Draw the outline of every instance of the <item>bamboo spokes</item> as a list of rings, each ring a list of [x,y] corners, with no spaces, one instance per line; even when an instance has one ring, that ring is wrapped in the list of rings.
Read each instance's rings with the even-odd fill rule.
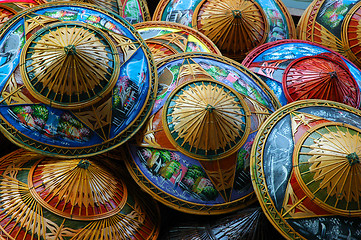
[[[313,195],[325,204],[337,209],[346,211],[359,210],[359,204],[354,203],[358,203],[361,196],[361,167],[359,158],[361,154],[360,148],[357,146],[360,142],[360,132],[353,128],[341,125],[333,125],[330,123],[311,131],[308,135],[303,144],[299,153],[299,167],[301,180]]]
[[[322,141],[322,143],[324,147],[328,147],[332,149],[336,148],[337,149],[345,152],[345,154],[350,154],[353,149],[349,149],[351,147],[345,144],[350,140],[344,140],[342,136],[343,133],[337,126],[331,130],[327,127],[324,128],[327,132],[327,134],[324,133],[318,130],[314,132],[322,136],[322,139],[314,139],[315,143],[318,143]],[[336,131],[337,134],[336,134],[332,131]]]
[[[90,162],[86,160],[64,160],[44,157],[21,149],[0,159],[4,169],[0,177],[0,225],[1,237],[4,233],[11,239],[93,239],[153,239],[157,236],[158,212],[151,203],[148,205],[138,200],[140,195],[128,194],[127,189],[121,180],[112,177],[112,173],[104,166],[96,163],[96,160]],[[100,212],[92,211],[85,217],[77,219],[76,212],[84,211],[74,208],[74,215],[69,215],[69,209],[73,210],[73,207],[68,206],[64,209],[61,205],[56,212],[53,207],[58,197],[69,200],[74,204],[80,204],[87,205],[85,198],[90,195],[89,186],[92,190],[96,206],[103,208],[101,217],[95,215]],[[63,194],[55,188],[62,188],[68,185],[75,191],[80,190],[76,195],[70,192]],[[106,207],[101,203],[105,198],[109,199]],[[53,196],[46,194],[51,190],[56,196],[51,200]],[[30,168],[19,167],[19,165],[30,165]],[[111,191],[116,188],[115,196]],[[26,177],[29,184],[25,183]],[[73,174],[70,180],[68,176]],[[51,175],[55,172],[55,176]]]
[[[105,91],[108,92],[115,81],[113,74],[120,66],[116,65],[118,57],[113,53],[116,48],[114,44],[104,33],[100,31],[81,24],[70,23],[68,24],[62,23],[60,24],[51,25],[48,29],[38,33],[38,37],[31,40],[26,50],[24,70],[25,82],[35,97],[38,97],[40,101],[59,103],[59,107],[66,105],[73,104],[73,107],[82,102],[88,99],[93,99]]]
[[[110,218],[102,220],[92,222],[87,226],[76,234],[72,239],[86,240],[97,239],[112,240],[112,239],[116,240],[127,239],[145,239],[141,235],[137,236],[136,227],[133,222],[130,222],[126,219],[115,216]]]
[[[119,8],[119,9],[123,9],[123,5],[122,7],[121,2],[112,0],[111,1],[107,0],[90,0],[89,2],[93,3],[94,4],[99,4],[99,5],[104,7],[108,9]]]
[[[153,55],[157,62],[158,62],[166,56],[184,52],[209,52],[217,54],[221,54],[219,50],[211,40],[201,33],[193,28],[177,23],[173,22],[157,21],[150,21],[146,22],[140,23],[134,25],[134,26],[144,38]],[[159,32],[155,35],[150,35],[146,33],[155,31]]]
[[[94,162],[88,162],[90,165],[85,168],[81,167],[79,160],[55,161],[48,160],[43,162],[35,168],[31,180],[34,185],[34,189],[33,193],[38,196],[37,198],[45,204],[50,211],[54,211],[65,216],[71,216],[76,219],[77,216],[92,219],[92,217],[101,215],[116,210],[123,203],[126,193],[123,186],[121,185],[107,172],[98,167]]]
[[[359,38],[360,34],[360,29],[361,29],[359,21],[361,11],[360,8],[360,3],[357,3],[355,7],[349,12],[345,18],[343,26],[343,31],[341,32],[343,44],[344,52],[343,54],[360,67],[361,65],[360,58],[360,42]]]
[[[320,99],[331,100],[345,103],[357,107],[359,102],[358,98],[358,89],[359,89],[355,80],[352,76],[349,71],[336,61],[316,56],[317,57],[307,57],[297,60],[289,66],[285,72],[284,80],[286,95],[290,101],[305,99]]]
[[[249,114],[249,110],[237,94],[224,85],[210,81],[192,81],[179,89],[171,98],[166,117],[167,123],[170,127],[170,133],[178,145],[190,152],[197,154],[213,155],[217,152],[221,150],[222,152],[227,151],[237,145],[246,131],[246,118]]]
[[[1,211],[0,213],[2,217],[1,220],[3,229],[6,229],[6,233],[17,239],[53,239],[53,234],[57,233],[57,235],[62,237],[74,235],[74,231],[68,228],[62,228],[61,230],[57,224],[45,218],[41,205],[30,194],[28,185],[8,176],[3,176],[0,185],[0,194],[1,198],[0,203]]]
[[[239,54],[244,57],[246,53],[255,47],[265,42],[268,29],[267,20],[264,12],[257,2],[253,1],[233,1],[229,0],[225,1],[217,0],[210,1],[200,7],[197,19],[193,21],[197,28],[214,42],[220,50],[224,52],[227,55],[232,55],[234,56]]]

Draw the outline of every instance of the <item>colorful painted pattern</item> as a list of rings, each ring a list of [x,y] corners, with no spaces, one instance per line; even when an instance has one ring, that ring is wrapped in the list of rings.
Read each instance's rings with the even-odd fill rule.
[[[359,18],[360,20],[361,3],[356,0],[339,0],[335,1],[329,0],[317,0],[305,11],[299,22],[298,33],[300,39],[315,42],[333,50],[345,56],[359,67],[361,66],[360,55],[359,28],[360,30]]]
[[[217,54],[222,55],[218,49],[211,40],[204,35],[197,31],[192,28],[185,26],[181,24],[171,22],[153,21],[146,22],[133,25],[138,31],[142,37],[146,42],[150,48],[156,61],[159,61],[167,56],[178,53],[187,52],[208,52]]]
[[[96,5],[105,9],[109,11],[117,14],[126,19],[129,23],[133,24],[151,20],[150,19],[150,15],[146,0],[83,0],[77,2],[84,2]],[[43,4],[49,3],[56,2],[56,0],[2,0],[1,3],[3,3],[7,10],[7,17],[9,14],[9,8],[14,10],[13,11],[12,15],[17,12],[36,6]]]
[[[246,206],[253,202],[253,192],[250,187],[249,162],[250,152],[253,140],[260,126],[270,114],[280,106],[276,98],[262,81],[238,63],[229,59],[212,54],[200,53],[186,53],[167,58],[159,63],[158,71],[160,86],[153,111],[142,134],[137,136],[137,143],[129,143],[128,146],[132,159],[125,162],[133,177],[140,183],[141,187],[161,202],[171,207],[185,212],[197,214],[217,214],[229,212]],[[203,132],[202,140],[206,138],[212,141],[222,143],[216,147],[228,149],[228,144],[235,148],[227,154],[210,152],[206,154],[201,141],[196,137]],[[206,124],[212,130],[212,117],[218,117],[213,111],[227,112],[224,116],[229,116],[222,120],[222,126],[213,130],[217,133],[207,134]],[[186,90],[191,94],[200,94],[195,99],[199,97],[206,101],[204,109],[194,110],[203,104],[196,104],[192,101],[182,101],[192,97],[182,95]],[[188,128],[184,126],[193,120],[183,121],[193,113],[203,119],[195,122]],[[234,132],[223,130],[232,125],[237,133],[234,139],[228,139]],[[172,113],[172,109],[180,113],[184,110],[184,119],[177,117]],[[222,131],[228,133],[227,137],[216,139],[213,134],[220,136]],[[179,130],[168,129],[179,120]],[[219,106],[214,104],[225,99],[230,101]],[[178,131],[182,133],[179,137],[169,138]],[[177,107],[178,101],[185,107]],[[203,99],[206,93],[214,93],[209,95]],[[237,143],[226,143],[233,140]],[[195,153],[199,148],[201,151]]]
[[[0,234],[11,240],[22,238],[27,239],[82,239],[86,240],[95,239],[157,239],[159,231],[159,213],[156,206],[151,200],[143,202],[146,197],[135,193],[118,178],[122,176],[121,171],[117,171],[117,176],[103,164],[108,162],[103,157],[100,161],[93,159],[74,159],[68,160],[52,158],[44,158],[43,155],[20,149],[5,156],[0,159],[1,166],[0,173]]]
[[[215,43],[224,55],[236,60],[243,60],[247,53],[256,47],[264,43],[285,39],[295,38],[295,27],[292,19],[287,9],[281,1],[277,0],[257,1],[259,0],[244,1],[197,0],[188,1],[174,0],[161,0],[158,4],[153,17],[153,21],[166,21],[179,23],[196,29],[204,34]]]
[[[120,18],[93,7],[82,4],[67,4],[53,4],[46,7],[39,6],[24,12],[9,23],[6,28],[2,29],[0,43],[2,53],[0,53],[0,112],[1,124],[6,131],[17,144],[46,154],[68,156],[76,155],[80,156],[93,155],[100,151],[105,151],[121,144],[133,135],[146,119],[151,108],[156,85],[155,67],[149,49],[130,25]],[[42,99],[54,97],[53,92],[61,93],[61,98],[55,96],[54,100],[67,101],[66,95],[70,89],[76,91],[76,82],[71,88],[67,82],[62,83],[66,88],[57,83],[41,83],[40,74],[34,72],[35,70],[47,75],[63,61],[50,67],[51,63],[34,69],[34,56],[38,58],[47,58],[39,51],[31,51],[26,54],[21,55],[25,42],[25,35],[36,35],[38,26],[55,24],[59,26],[73,24],[73,20],[80,24],[73,31],[84,29],[83,23],[90,24],[92,29],[99,29],[109,41],[111,38],[119,53],[120,62],[108,64],[111,70],[116,63],[120,68],[112,84],[114,88],[105,93],[100,95],[96,101],[90,104],[81,104],[70,109],[63,108],[62,103],[57,106]],[[108,79],[110,74],[109,69],[102,72],[94,66],[100,63],[100,55],[107,57],[105,53],[98,53],[92,56],[94,67],[85,62],[77,61],[81,64],[87,65],[89,70],[95,75],[94,79]],[[77,54],[85,51],[82,45],[76,46],[69,43],[66,53],[69,59],[75,59]],[[32,89],[26,88],[34,83],[38,83],[33,87],[44,94],[42,98],[34,94]],[[30,81],[27,86],[22,79],[26,71],[31,75]],[[53,29],[49,27],[47,34],[55,34],[62,29],[58,27]],[[19,68],[20,58],[26,63],[27,68]],[[77,99],[77,93],[73,92],[70,101]],[[46,93],[44,89],[45,84],[53,90]],[[108,47],[98,49],[98,51],[112,51]],[[49,44],[35,37],[34,42],[42,41],[41,44]],[[92,92],[93,88],[90,83],[88,90]],[[40,44],[36,44],[32,48],[39,48]],[[38,69],[50,68],[45,72]],[[29,16],[36,13],[36,19]],[[83,91],[79,96],[87,93]],[[59,72],[60,76],[66,74]],[[93,40],[94,36],[88,35]],[[73,74],[74,79],[79,79]]]
[[[324,99],[341,102],[360,109],[360,98],[359,93],[361,85],[360,77],[361,73],[359,69],[348,60],[337,53],[323,46],[313,43],[300,40],[283,40],[272,43],[265,44],[253,50],[244,60],[242,64],[258,75],[273,91],[277,96],[282,105],[298,100],[307,99]]]
[[[358,182],[360,173],[360,163],[359,158],[361,154],[359,146],[361,130],[359,128],[361,120],[361,113],[356,109],[340,103],[320,100],[296,101],[278,110],[269,118],[265,122],[255,139],[251,154],[251,173],[256,194],[264,211],[273,224],[287,239],[327,239],[332,238],[341,239],[345,238],[356,239],[361,238],[359,230],[360,222],[358,216],[360,215]]]

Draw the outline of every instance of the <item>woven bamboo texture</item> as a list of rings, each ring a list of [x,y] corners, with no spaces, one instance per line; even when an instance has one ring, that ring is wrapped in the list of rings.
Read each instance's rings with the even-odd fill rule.
[[[345,2],[341,1],[315,0],[310,5],[303,14],[298,24],[297,29],[298,38],[304,40],[311,41],[325,46],[341,54],[349,59],[359,67],[361,66],[359,54],[360,50],[360,38],[358,32],[359,26],[360,2],[358,1],[351,1]]]
[[[360,135],[359,125],[361,116],[358,110],[349,106],[336,102],[320,100],[309,100],[305,101],[298,101],[287,105],[278,110],[268,118],[256,136],[251,155],[251,173],[256,194],[266,215],[279,232],[288,239],[304,239],[337,237],[341,238],[347,236],[356,239],[360,237],[357,229],[360,223],[356,217],[360,215],[358,185],[360,170],[359,157],[361,153],[358,146]],[[330,116],[337,111],[340,115],[334,118]],[[356,227],[349,228],[350,224]],[[281,143],[283,147],[279,147]]]
[[[275,42],[267,43],[255,49],[246,57],[242,63],[252,71],[262,78],[263,81],[276,93],[278,98],[283,105],[294,101],[306,99],[322,99],[340,102],[349,105],[353,107],[360,108],[360,82],[359,78],[360,70],[351,62],[338,53],[321,45],[307,41],[289,39]]]
[[[252,190],[248,186],[250,180],[248,173],[249,151],[253,137],[262,123],[279,105],[272,93],[262,81],[238,63],[230,59],[213,54],[199,53],[184,53],[167,57],[158,65],[160,88],[151,116],[142,133],[137,136],[137,142],[128,144],[131,159],[126,160],[127,166],[135,180],[140,183],[141,187],[161,202],[171,207],[185,212],[203,215],[227,213],[246,206],[253,202]]]
[[[206,52],[213,53],[221,55],[220,50],[216,46],[210,39],[200,32],[194,29],[178,23],[162,21],[148,21],[143,23],[134,24],[134,26],[143,38],[147,44],[151,51],[156,62],[160,61],[167,56],[179,53],[188,52]]]
[[[195,28],[204,34],[215,43],[222,53],[222,54],[235,60],[240,61],[254,48],[264,43],[283,39],[296,38],[296,33],[294,23],[287,9],[281,1],[260,1],[254,0],[250,1],[236,0],[238,1],[204,0],[193,1],[189,4],[185,4],[181,1],[162,0],[158,4],[153,17],[153,21],[167,21],[180,23]]]
[[[0,34],[3,53],[1,55],[3,68],[1,74],[5,74],[1,103],[3,104],[1,118],[2,131],[13,142],[25,148],[45,154],[66,157],[95,155],[119,146],[135,134],[147,118],[153,105],[157,86],[157,76],[152,54],[140,36],[128,22],[114,14],[105,11],[92,5],[64,2],[37,6],[14,17],[4,25]],[[81,16],[85,13],[89,14],[86,19]],[[20,58],[20,63],[15,59]]]
[[[140,197],[132,192],[131,186],[125,184],[121,179],[122,171],[118,169],[116,178],[113,172],[107,169],[106,159],[71,159],[67,160],[52,158],[47,158],[39,154],[20,149],[1,158],[0,197],[1,212],[0,227],[1,236],[6,239],[137,239],[156,239],[159,232],[159,213],[155,204],[150,201],[144,201],[145,196]]]

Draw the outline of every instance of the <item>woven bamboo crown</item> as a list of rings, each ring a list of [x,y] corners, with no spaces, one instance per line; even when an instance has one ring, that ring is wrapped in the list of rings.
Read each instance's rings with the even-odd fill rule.
[[[249,132],[249,118],[250,112],[245,102],[238,93],[226,85],[219,82],[208,80],[196,80],[184,83],[174,90],[166,102],[164,114],[165,121],[163,121],[166,132],[169,138],[179,150],[185,154],[198,158],[212,159],[213,158],[222,158],[235,152],[244,143],[245,139]]]
[[[50,104],[56,107],[66,109],[71,109],[89,106],[100,100],[105,95],[112,90],[118,78],[120,66],[116,47],[110,38],[104,32],[89,25],[71,22],[54,24],[37,32],[26,42],[21,57],[21,73],[25,84],[29,90],[33,97],[46,104]]]
[[[360,216],[361,212],[360,204],[358,204],[361,193],[360,185],[361,179],[361,166],[360,161],[361,151],[357,146],[361,139],[361,131],[357,128],[339,123],[323,123],[309,130],[295,146],[295,155],[294,162],[296,178],[306,195],[322,208],[330,212],[338,215],[353,216]]]
[[[237,1],[229,0],[225,1],[218,0],[214,1],[204,1],[198,5],[193,16],[192,23],[199,31],[203,33],[213,41],[221,51],[225,55],[234,59],[241,59],[252,49],[265,42],[269,31],[269,27],[266,14],[260,5],[255,1]]]

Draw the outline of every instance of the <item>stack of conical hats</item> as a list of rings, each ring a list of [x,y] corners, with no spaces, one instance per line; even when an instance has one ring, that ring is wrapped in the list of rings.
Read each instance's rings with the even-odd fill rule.
[[[146,0],[61,2],[30,0],[23,1],[7,0],[0,4],[0,113],[0,130],[11,143],[0,160],[0,233],[10,239],[221,239],[270,239],[276,228],[282,236],[291,239],[359,238],[359,197],[357,187],[359,180],[359,140],[361,72],[358,68],[358,1],[329,1],[315,0],[305,12],[298,25],[298,41],[292,18],[284,4],[278,0],[225,1],[213,0],[183,1],[159,0],[151,22]],[[160,212],[164,218],[161,233]],[[14,144],[22,148],[14,152]],[[200,215],[213,215],[207,219]],[[156,202],[162,203],[160,211]]]
[[[154,201],[146,195],[136,192],[128,174],[123,169],[124,167],[101,154],[122,144],[134,135],[146,120],[153,106],[157,85],[157,75],[151,52],[139,35],[127,21],[113,13],[89,4],[62,2],[35,6],[19,13],[5,22],[0,34],[1,50],[1,130],[8,139],[22,148],[1,158],[1,191],[0,195],[1,209],[0,231],[2,236],[12,239],[156,239],[159,233],[160,221],[159,211]]]

